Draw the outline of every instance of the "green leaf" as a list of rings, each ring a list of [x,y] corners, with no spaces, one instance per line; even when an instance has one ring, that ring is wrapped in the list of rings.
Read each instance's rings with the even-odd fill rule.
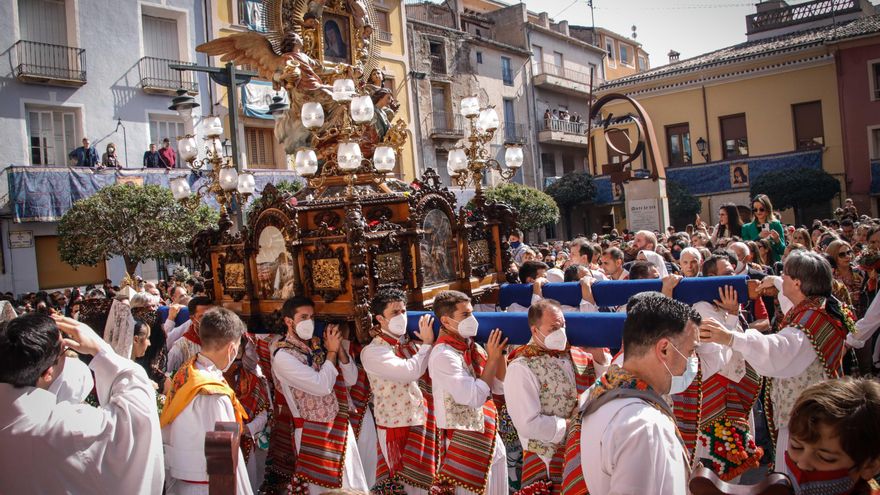
[[[596,188],[592,176],[586,172],[572,172],[564,175],[545,189],[546,194],[550,195],[560,206],[568,207],[577,205],[581,203],[590,202],[594,200],[596,192]]]
[[[674,226],[682,227],[694,221],[696,215],[700,213],[702,208],[702,204],[699,199],[694,196],[680,183],[673,181],[668,181],[666,186],[667,190],[668,205],[670,212],[670,220]]]
[[[556,223],[559,219],[560,211],[554,199],[547,194],[534,188],[514,183],[510,183],[486,189],[485,194],[487,200],[505,203],[515,208],[519,214],[519,227],[526,231]]]
[[[762,175],[752,182],[750,190],[752,197],[763,193],[770,198],[775,210],[784,210],[790,208],[799,208],[827,202],[840,193],[840,183],[835,177],[821,169],[803,168],[773,171]]]

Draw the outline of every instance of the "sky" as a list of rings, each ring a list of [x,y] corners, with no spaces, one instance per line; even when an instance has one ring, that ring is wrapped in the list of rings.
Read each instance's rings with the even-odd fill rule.
[[[636,25],[637,39],[649,54],[652,68],[669,63],[667,54],[671,49],[680,52],[683,59],[746,41],[746,30],[745,17],[755,12],[756,0],[749,1],[737,0],[593,0],[595,25],[628,36],[632,33],[632,27]],[[546,11],[554,21],[568,20],[570,24],[591,26],[591,18],[588,0],[524,0],[528,9],[534,12]],[[804,3],[804,0],[789,0],[790,5]]]

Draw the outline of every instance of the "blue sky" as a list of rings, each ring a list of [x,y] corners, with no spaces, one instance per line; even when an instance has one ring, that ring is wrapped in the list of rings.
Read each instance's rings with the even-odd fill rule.
[[[746,40],[745,16],[755,12],[756,1],[730,0],[593,0],[596,25],[629,36],[634,24],[637,28],[637,39],[649,53],[653,67],[667,64],[667,54],[671,48],[680,52],[683,59],[742,42]],[[587,0],[525,0],[529,10],[537,12],[546,11],[556,21],[567,20],[572,24],[591,26],[590,11]],[[797,0],[788,4],[804,3]]]

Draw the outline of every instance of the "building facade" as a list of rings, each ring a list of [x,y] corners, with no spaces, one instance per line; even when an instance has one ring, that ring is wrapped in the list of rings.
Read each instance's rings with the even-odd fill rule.
[[[0,191],[4,198],[0,226],[3,261],[0,276],[0,289],[17,293],[102,281],[106,276],[117,281],[125,274],[121,258],[76,270],[60,261],[58,253],[57,218],[50,207],[25,216],[13,214],[28,200],[52,206],[71,199],[64,189],[81,187],[80,177],[101,182],[118,175],[111,171],[97,172],[82,169],[70,174],[68,155],[87,136],[100,156],[111,142],[115,144],[121,166],[139,170],[143,165],[142,158],[150,143],[159,143],[167,137],[174,147],[178,136],[184,135],[184,122],[168,108],[173,92],[182,86],[198,97],[204,109],[209,101],[203,91],[206,79],[168,69],[168,63],[205,63],[193,49],[206,38],[204,3],[184,0],[108,2],[104,0],[10,0],[0,4],[0,43],[5,58],[0,106],[0,153],[4,157]],[[25,171],[31,180],[52,185],[37,196],[9,198],[18,191],[8,189],[9,184],[26,184],[16,170]],[[156,265],[142,267],[144,276],[156,278]]]
[[[623,93],[637,99],[650,116],[661,156],[656,158],[666,165],[668,182],[677,182],[702,200],[704,221],[715,223],[721,203],[750,204],[749,184],[766,172],[803,168],[820,168],[839,179],[843,198],[858,188],[867,193],[870,183],[869,145],[877,114],[847,110],[847,106],[870,105],[871,54],[876,52],[880,18],[866,2],[852,1],[853,16],[834,18],[801,14],[802,24],[792,23],[792,7],[782,6],[783,12],[765,11],[760,27],[774,36],[750,35],[751,41],[605,83],[596,94]],[[617,150],[627,150],[636,137],[636,126],[627,116],[633,112],[626,102],[606,106],[603,117],[611,113],[618,117],[606,130],[596,128],[592,134],[599,191],[595,207],[590,209],[590,227],[594,232],[608,223],[602,220],[612,215],[616,226],[624,225],[623,199],[607,175],[621,159]],[[838,201],[802,212],[804,218],[827,217]],[[851,58],[854,75],[850,79],[839,61]],[[784,212],[784,221],[795,222],[793,212]],[[853,95],[842,83],[862,88]],[[677,219],[677,223],[691,223],[694,219]],[[829,3],[823,0],[804,5]],[[784,24],[784,31],[773,22]]]

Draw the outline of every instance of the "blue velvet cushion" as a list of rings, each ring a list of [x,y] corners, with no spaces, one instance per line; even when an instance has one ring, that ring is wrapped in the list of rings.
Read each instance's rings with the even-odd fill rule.
[[[188,308],[182,307],[178,313],[175,319],[175,327],[179,326],[188,320],[189,318]],[[169,310],[169,306],[159,306],[157,309],[158,320],[160,324],[164,324],[168,316]]]
[[[569,342],[573,345],[588,347],[598,347],[621,348],[622,332],[626,315],[621,313],[565,313],[566,331]],[[500,329],[511,345],[522,345],[529,342],[531,335],[526,313],[482,312],[474,312],[479,324],[476,340],[484,343],[493,329]],[[408,311],[407,316],[407,330],[412,336],[418,329],[418,321],[422,315],[434,313],[420,311]],[[435,332],[439,331],[439,323],[435,317],[434,324]]]
[[[712,301],[718,298],[718,288],[731,284],[736,289],[740,303],[747,303],[748,293],[746,286],[747,276],[728,276],[726,277],[695,277],[682,279],[673,293],[674,298],[688,304],[693,304],[700,301]],[[619,306],[625,304],[632,295],[648,291],[661,291],[662,281],[658,279],[642,280],[598,281],[591,287],[597,306]],[[577,307],[581,299],[581,287],[576,281],[566,283],[548,283],[543,287],[542,292],[545,298],[554,299],[564,305]],[[506,284],[501,287],[499,297],[499,307],[506,308],[515,302],[524,307],[531,306],[532,284]]]

